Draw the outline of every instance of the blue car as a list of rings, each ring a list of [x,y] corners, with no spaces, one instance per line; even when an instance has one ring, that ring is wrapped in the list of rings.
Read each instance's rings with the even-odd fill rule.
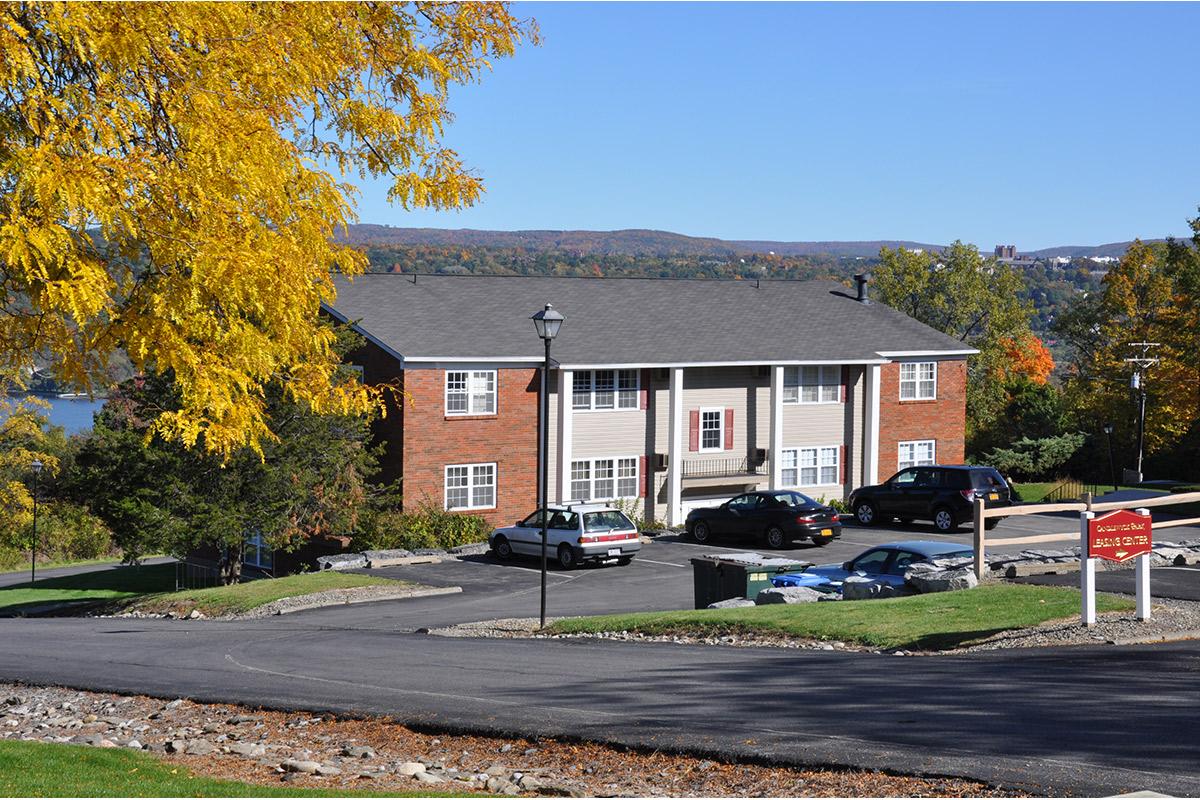
[[[904,585],[904,572],[913,564],[937,558],[973,557],[973,550],[960,544],[919,540],[911,540],[890,543],[870,548],[852,560],[839,564],[825,564],[807,568],[802,574],[825,579],[840,590],[841,583],[849,576],[854,575],[872,578],[900,588]]]

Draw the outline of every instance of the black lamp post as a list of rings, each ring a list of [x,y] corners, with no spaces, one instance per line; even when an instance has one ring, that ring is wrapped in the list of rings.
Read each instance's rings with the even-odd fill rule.
[[[38,540],[37,535],[37,519],[38,477],[43,468],[43,464],[40,460],[35,458],[30,464],[33,474],[33,485],[32,489],[33,509],[33,514],[31,544],[31,584],[36,581],[36,549]]]
[[[541,420],[539,450],[539,461],[541,528],[541,582],[540,627],[544,629],[546,622],[547,550],[548,528],[548,398],[551,342],[557,335],[564,319],[548,302],[544,309],[531,316],[538,335],[544,342],[545,350],[542,386],[540,416]],[[559,391],[566,391],[566,387],[560,387]]]
[[[1110,422],[1105,422],[1101,428],[1107,437],[1109,458],[1110,462],[1110,476],[1112,480],[1114,492],[1118,491],[1117,479],[1115,468],[1115,463],[1113,455],[1112,434],[1115,426]]]

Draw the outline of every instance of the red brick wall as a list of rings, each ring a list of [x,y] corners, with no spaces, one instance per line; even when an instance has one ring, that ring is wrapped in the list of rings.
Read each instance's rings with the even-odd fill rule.
[[[899,401],[899,363],[891,363],[881,366],[879,465],[879,481],[887,480],[898,469],[898,443],[904,441],[932,439],[936,441],[935,450],[936,461],[941,464],[961,464],[964,460],[967,364],[964,359],[938,362],[936,400]]]
[[[496,462],[496,509],[473,511],[495,524],[508,523],[526,516],[535,509],[537,494],[538,403],[539,373],[537,369],[497,369],[497,414],[489,416],[449,417],[445,415],[445,371],[438,369],[408,369],[405,374],[405,387],[411,401],[404,410],[403,466],[405,508],[412,508],[426,497],[440,506],[445,502],[444,467],[453,464]]]

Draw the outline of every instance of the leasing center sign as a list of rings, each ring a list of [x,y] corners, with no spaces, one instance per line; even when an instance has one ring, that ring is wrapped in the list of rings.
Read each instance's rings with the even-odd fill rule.
[[[1122,509],[1088,520],[1087,558],[1099,558],[1116,562],[1123,562],[1140,555],[1151,552],[1152,546],[1152,524],[1150,515],[1141,515],[1129,510]]]

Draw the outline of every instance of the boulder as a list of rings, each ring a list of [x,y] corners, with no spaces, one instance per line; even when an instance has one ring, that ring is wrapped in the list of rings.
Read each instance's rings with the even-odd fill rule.
[[[487,552],[489,548],[487,542],[471,543],[450,548],[448,552],[453,555],[481,555]]]
[[[906,593],[902,593],[889,583],[861,576],[849,576],[842,583],[842,596],[844,600],[878,599],[899,596]]]
[[[340,554],[317,557],[317,564],[321,570],[334,570],[365,569],[368,565],[366,557],[363,554],[357,553],[351,554]]]
[[[928,593],[950,591],[972,588],[978,585],[978,580],[971,568],[947,569],[938,569],[927,563],[922,563],[911,566],[905,573],[905,583],[919,593]]]
[[[732,598],[716,602],[708,605],[709,609],[724,608],[733,608],[751,606],[756,605],[756,601],[740,597],[738,598]]]
[[[366,746],[354,745],[345,745],[342,749],[342,754],[347,757],[365,759],[374,758],[376,754],[372,748]]]
[[[214,745],[206,740],[202,739],[197,739],[186,742],[186,753],[189,755],[207,755],[213,753],[216,749]]]
[[[332,777],[341,775],[341,769],[327,765],[319,765],[315,773],[315,774],[319,776]]]
[[[395,770],[398,775],[412,777],[426,772],[426,767],[422,762],[404,762],[398,765]]]
[[[424,771],[414,774],[412,777],[419,782],[430,784],[435,784],[444,782],[445,779],[437,775]]]
[[[316,774],[321,767],[321,763],[311,760],[287,759],[280,764],[280,767],[286,772],[310,774]]]
[[[804,587],[774,587],[760,591],[754,601],[755,605],[784,604],[792,604],[814,602],[821,598],[825,593]]]
[[[236,742],[228,745],[224,748],[227,752],[247,757],[260,757],[266,754],[266,749],[264,745],[256,743],[244,742]]]

